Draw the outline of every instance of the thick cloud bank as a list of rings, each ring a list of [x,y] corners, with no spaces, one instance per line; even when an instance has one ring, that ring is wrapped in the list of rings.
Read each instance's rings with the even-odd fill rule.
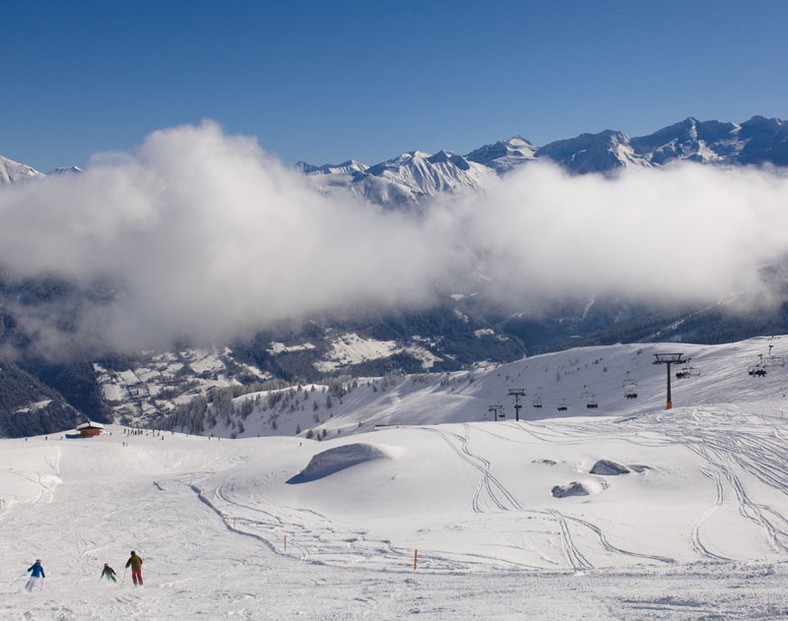
[[[788,248],[788,177],[779,171],[750,168],[720,168],[687,163],[668,169],[631,169],[611,179],[597,175],[569,176],[557,168],[545,165],[530,165],[501,181],[481,196],[470,196],[461,205],[467,217],[457,234],[466,235],[499,288],[499,296],[513,301],[529,299],[537,308],[555,298],[604,294],[617,294],[670,303],[714,301],[733,294],[747,293],[764,303],[772,303],[771,293],[763,280],[763,268],[779,262]]]
[[[550,165],[533,164],[488,186],[484,191],[441,200],[420,215],[397,213],[352,200],[321,195],[307,179],[265,154],[253,139],[225,135],[216,124],[207,123],[155,132],[132,154],[96,157],[86,173],[0,189],[0,264],[17,277],[60,276],[85,285],[107,281],[117,288],[113,301],[81,309],[77,335],[95,345],[135,348],[164,345],[183,334],[205,341],[223,341],[278,322],[325,312],[346,312],[358,307],[425,306],[435,302],[437,292],[466,291],[484,286],[495,299],[516,309],[543,307],[555,298],[615,293],[679,302],[712,300],[740,291],[767,293],[760,274],[764,265],[780,260],[788,248],[788,178],[775,172],[686,165],[668,170],[632,170],[613,180],[594,176],[570,177]],[[32,314],[21,321],[36,322]]]

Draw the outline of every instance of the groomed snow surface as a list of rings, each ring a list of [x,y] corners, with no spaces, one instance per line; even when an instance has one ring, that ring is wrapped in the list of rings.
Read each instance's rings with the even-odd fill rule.
[[[761,339],[693,352],[705,363],[704,374],[676,389],[675,409],[645,408],[644,398],[664,399],[664,394],[641,395],[637,400],[599,400],[604,412],[572,410],[569,417],[529,407],[521,421],[447,421],[440,413],[442,393],[426,385],[420,403],[443,423],[397,426],[397,413],[387,412],[390,427],[314,441],[296,437],[221,439],[152,432],[130,435],[120,426],[107,425],[101,437],[69,441],[61,435],[0,441],[0,620],[315,619],[335,620],[416,618],[461,621],[472,619],[788,619],[788,428],[785,368],[771,368],[766,378],[747,375],[747,363],[775,340]],[[630,345],[562,353],[579,370],[583,357],[604,358],[611,374],[631,353]],[[122,568],[132,549],[142,556],[145,587],[135,588]],[[39,557],[47,574],[41,589],[25,594],[26,569]],[[476,375],[475,384],[517,374],[524,361]],[[119,571],[119,585],[98,579],[105,561]],[[640,376],[640,389],[665,375],[664,367],[653,367],[654,378]]]

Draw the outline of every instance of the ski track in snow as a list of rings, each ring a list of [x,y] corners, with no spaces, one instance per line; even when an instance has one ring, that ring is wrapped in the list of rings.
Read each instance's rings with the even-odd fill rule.
[[[693,526],[690,537],[692,546],[700,557],[716,561],[731,561],[729,557],[710,551],[701,541],[702,524],[723,504],[724,492],[721,477],[726,480],[737,501],[739,514],[763,530],[773,550],[780,553],[788,552],[788,519],[774,507],[752,501],[741,478],[736,472],[737,468],[784,494],[788,495],[788,449],[783,442],[773,440],[782,436],[777,426],[770,428],[762,416],[761,423],[767,427],[767,431],[752,432],[724,420],[721,426],[723,431],[730,426],[730,436],[721,433],[720,424],[710,428],[696,417],[702,410],[693,415],[695,425],[666,425],[656,429],[652,422],[637,417],[616,421],[617,425],[628,422],[632,429],[626,434],[608,435],[605,430],[609,422],[601,419],[584,424],[564,424],[558,431],[552,423],[520,422],[505,421],[499,425],[527,433],[535,439],[564,445],[587,441],[590,436],[602,441],[613,437],[644,446],[663,446],[672,444],[683,446],[699,455],[710,464],[702,472],[716,483],[717,497],[714,504],[700,516]],[[604,548],[611,553],[629,555],[667,563],[676,562],[671,558],[628,551],[610,545],[601,529],[592,523],[574,516],[569,516],[570,520],[586,526],[597,534]],[[571,544],[568,529],[564,522],[561,526],[562,538],[570,564],[576,569],[585,569],[586,559],[578,557]],[[707,412],[707,419],[712,419],[713,413]]]
[[[667,437],[695,452],[707,461],[711,469],[703,473],[714,472],[711,478],[717,482],[718,495],[715,507],[721,505],[724,494],[719,482],[719,477],[724,477],[737,500],[739,514],[763,530],[774,550],[780,552],[788,552],[788,522],[783,515],[772,507],[752,500],[745,484],[737,471],[754,478],[783,494],[788,494],[788,448],[782,443],[777,443],[750,430],[728,424],[722,426],[731,426],[730,435],[721,434],[718,429],[711,430],[702,423],[693,427],[677,429],[668,426],[663,432]],[[708,551],[699,542],[699,522],[693,530],[693,545],[705,551],[701,553],[707,557]],[[708,517],[707,513],[702,516],[701,521]]]
[[[479,513],[485,512],[480,497],[483,490],[498,511],[516,511],[533,515],[547,516],[553,520],[560,534],[561,547],[570,567],[575,570],[584,570],[593,568],[592,564],[579,549],[573,538],[569,523],[572,522],[588,529],[595,534],[604,550],[611,554],[626,556],[664,563],[674,563],[676,560],[663,556],[629,551],[611,544],[600,527],[585,519],[563,513],[555,509],[544,511],[526,509],[508,489],[495,477],[491,474],[491,462],[482,456],[472,453],[468,447],[471,425],[464,424],[464,436],[435,428],[424,428],[425,431],[437,433],[462,460],[480,472],[482,477],[471,500],[473,511]],[[520,431],[526,431],[541,439],[548,437],[554,440],[559,434],[534,434],[525,424],[515,423],[504,423],[507,427]],[[518,441],[508,437],[490,434],[509,441]],[[588,428],[579,427],[588,437]]]
[[[561,425],[560,429],[550,423],[502,421],[499,426],[524,432],[543,442],[565,445],[588,442],[589,437],[602,441],[614,438],[638,445],[654,447],[673,445],[682,446],[702,457],[709,465],[701,471],[715,484],[716,498],[713,505],[700,515],[692,527],[690,535],[691,545],[699,557],[718,562],[728,562],[734,559],[711,550],[703,543],[701,534],[704,524],[724,503],[725,493],[722,480],[726,481],[736,500],[739,514],[762,530],[772,549],[778,553],[788,553],[788,521],[780,511],[770,505],[753,501],[740,474],[752,477],[788,496],[788,450],[781,441],[781,431],[776,427],[770,427],[762,415],[760,421],[763,428],[755,432],[742,428],[741,423],[747,420],[717,422],[714,412],[699,411],[694,414],[694,425],[674,425],[665,420],[656,428],[653,421],[640,417],[606,421],[597,419],[588,424],[578,423]],[[468,447],[470,428],[466,423],[464,435],[431,428],[423,428],[439,435],[461,459],[481,473],[482,477],[471,501],[474,512],[485,512],[485,498],[499,511],[528,511],[491,473],[491,462],[482,456],[471,453]],[[610,543],[600,527],[587,519],[552,510],[541,512],[553,518],[560,532],[561,545],[570,567],[579,571],[594,567],[574,542],[569,523],[580,525],[595,533],[603,549],[611,554],[629,556],[669,564],[677,562],[669,557],[626,550]],[[622,435],[620,428],[609,434],[604,430],[611,424],[629,424],[630,429]],[[509,437],[493,432],[486,432],[505,440],[516,441]],[[716,425],[709,427],[708,420],[715,420]]]
[[[703,524],[723,503],[725,494],[721,479],[725,480],[736,498],[739,514],[762,530],[775,551],[783,553],[788,551],[788,521],[779,511],[770,506],[752,501],[745,485],[737,471],[756,479],[783,494],[788,494],[788,450],[783,442],[775,442],[769,436],[779,437],[779,429],[766,427],[766,434],[752,431],[730,421],[717,422],[712,428],[707,423],[714,418],[710,414],[702,420],[697,419],[702,410],[693,414],[693,425],[662,424],[661,432],[667,440],[685,447],[702,457],[709,465],[701,471],[715,483],[717,495],[714,505],[700,516],[692,529],[691,538],[693,547],[701,557],[717,560],[731,560],[726,556],[712,552],[701,542],[701,531]],[[634,426],[645,428],[645,422],[635,420]],[[649,426],[648,431],[653,433],[653,428]]]
[[[436,428],[427,427],[423,430],[439,435],[454,452],[466,463],[481,473],[482,477],[471,501],[474,513],[485,513],[483,503],[481,499],[482,492],[486,492],[486,496],[493,505],[500,511],[522,511],[523,507],[510,491],[492,474],[490,461],[483,457],[472,453],[468,447],[468,440],[470,432],[470,426],[466,424],[464,428],[465,434],[461,435]]]
[[[703,543],[701,538],[700,531],[703,522],[723,504],[724,498],[724,490],[719,472],[710,468],[703,468],[701,472],[715,483],[716,495],[715,503],[706,511],[700,516],[693,526],[691,537],[693,549],[701,556],[712,560],[729,561],[733,560],[710,551]]]

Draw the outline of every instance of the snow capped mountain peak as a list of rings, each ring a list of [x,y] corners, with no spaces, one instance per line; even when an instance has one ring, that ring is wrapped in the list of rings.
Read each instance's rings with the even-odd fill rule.
[[[63,167],[59,167],[49,172],[48,175],[78,174],[85,172],[78,167],[73,165],[71,166]]]
[[[339,174],[360,172],[364,171],[369,167],[365,164],[352,159],[338,164],[328,164],[321,166],[315,166],[306,162],[300,161],[295,164],[295,168],[308,175],[316,175]]]
[[[585,133],[571,139],[556,141],[536,150],[536,157],[545,157],[576,174],[599,172],[608,172],[634,164],[635,160],[630,150],[626,149],[629,145],[629,138],[620,132],[612,130],[605,130],[596,134]]]
[[[0,184],[18,183],[36,179],[46,178],[46,175],[27,165],[11,160],[0,155]]]
[[[491,168],[499,174],[504,173],[535,157],[536,147],[520,136],[515,136],[507,140],[487,145],[473,151],[465,157],[469,160],[482,164]]]
[[[435,163],[442,162],[446,162],[450,161],[453,156],[453,153],[442,150],[437,153],[433,155],[428,158],[430,162]]]
[[[425,198],[435,196],[440,193],[480,187],[485,179],[494,175],[493,171],[486,167],[444,149],[435,154],[419,151],[406,152],[396,158],[379,163],[354,176],[351,190],[358,195],[375,203],[386,205],[416,206]]]

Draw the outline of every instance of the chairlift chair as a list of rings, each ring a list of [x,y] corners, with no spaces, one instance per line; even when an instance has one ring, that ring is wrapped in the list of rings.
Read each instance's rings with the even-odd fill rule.
[[[537,409],[541,409],[543,407],[543,403],[541,398],[537,396],[533,401],[532,403],[532,407]]]
[[[597,409],[598,407],[598,403],[595,399],[593,394],[586,404],[587,409]]]
[[[626,399],[635,399],[638,397],[637,388],[638,382],[627,378],[623,384],[624,391],[624,395]]]
[[[700,376],[701,372],[699,368],[690,366],[690,361],[688,358],[684,367],[675,373],[675,377],[678,379],[687,379],[693,377]]]
[[[756,364],[748,369],[748,375],[755,377],[763,377],[767,375],[767,371],[762,364]]]
[[[564,412],[568,410],[568,406],[566,404],[564,400],[562,400],[562,402],[557,406],[557,410],[560,412]]]

